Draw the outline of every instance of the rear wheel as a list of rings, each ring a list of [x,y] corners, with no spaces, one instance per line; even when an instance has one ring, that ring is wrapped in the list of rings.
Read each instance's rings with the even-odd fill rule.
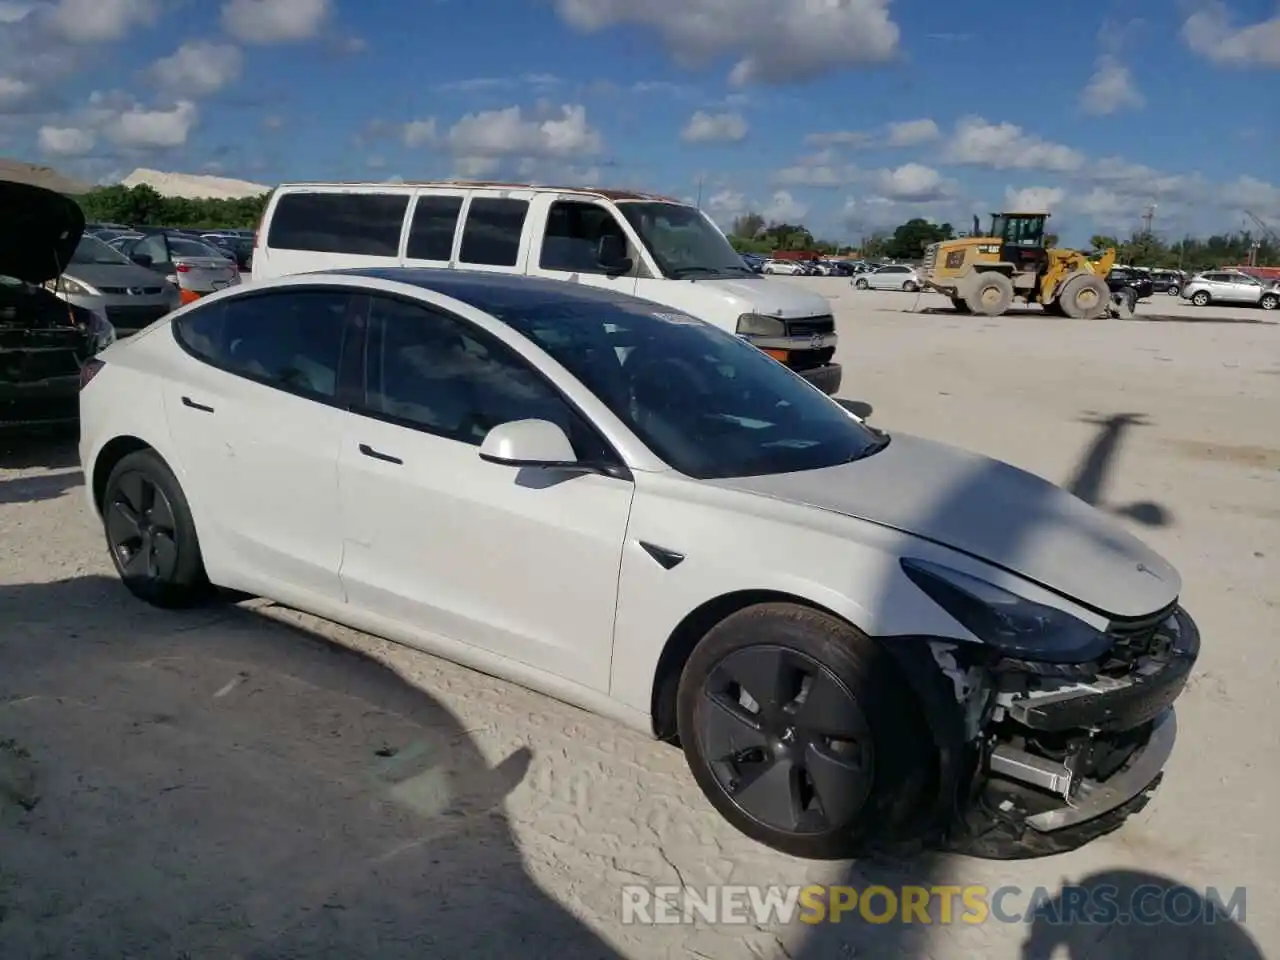
[[[913,293],[919,291],[919,286],[913,281],[907,281],[902,288],[904,292]]]
[[[112,561],[123,583],[134,595],[154,605],[167,608],[191,606],[208,598],[214,592],[205,574],[198,539],[185,496],[173,472],[153,450],[142,450],[123,457],[111,472],[105,488],[102,505],[104,527]]]
[[[1210,295],[1204,291],[1199,291],[1191,298],[1191,302],[1195,305],[1201,307],[1206,306],[1210,303],[1211,299]]]
[[[1180,288],[1176,285],[1172,285],[1168,288],[1167,292],[1169,296],[1175,297],[1179,296],[1180,292]]]
[[[969,309],[974,313],[994,317],[1004,314],[1012,303],[1014,295],[1013,281],[1007,276],[1000,273],[988,272],[982,274],[978,279],[975,286],[965,298]]]
[[[711,804],[741,832],[783,853],[811,859],[838,859],[864,854],[875,846],[905,839],[902,835],[936,779],[937,760],[920,705],[889,655],[854,627],[829,614],[791,603],[770,603],[747,608],[723,620],[700,641],[682,672],[677,701],[679,736],[692,772]]]
[[[855,281],[855,288],[860,290],[864,290],[868,289],[869,285],[867,279],[860,278]]]
[[[1105,281],[1096,275],[1080,274],[1068,280],[1064,285],[1058,299],[1065,314],[1072,319],[1098,319],[1106,313],[1111,299],[1110,291]]]

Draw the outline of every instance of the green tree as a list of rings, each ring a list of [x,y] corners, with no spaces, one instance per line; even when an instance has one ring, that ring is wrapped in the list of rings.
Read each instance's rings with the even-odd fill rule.
[[[761,215],[755,212],[748,212],[734,219],[730,232],[732,236],[741,238],[745,240],[753,240],[766,228],[766,221]]]
[[[954,229],[950,223],[936,224],[923,218],[914,218],[897,227],[885,246],[885,255],[894,259],[913,260],[921,257],[926,247],[933,243],[954,238]]]
[[[130,225],[202,228],[253,228],[260,220],[269,195],[236,199],[199,199],[163,197],[149,185],[142,184],[131,188],[120,185],[98,188],[76,198],[89,221],[126,223]]]

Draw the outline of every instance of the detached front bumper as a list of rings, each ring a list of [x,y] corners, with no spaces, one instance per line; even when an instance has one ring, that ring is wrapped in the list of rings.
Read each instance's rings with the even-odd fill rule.
[[[1065,684],[1058,690],[1016,698],[993,729],[980,768],[978,797],[968,821],[967,840],[978,844],[977,855],[1004,858],[1035,856],[1069,850],[1113,830],[1148,802],[1174,749],[1177,727],[1173,703],[1185,688],[1200,649],[1199,631],[1189,615],[1179,607],[1157,626],[1126,672],[1109,671],[1084,681]]]

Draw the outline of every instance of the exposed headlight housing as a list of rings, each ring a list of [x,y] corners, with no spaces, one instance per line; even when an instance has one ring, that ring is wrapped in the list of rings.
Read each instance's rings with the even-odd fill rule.
[[[1110,637],[1066,612],[1019,596],[988,582],[945,566],[918,559],[904,558],[899,563],[909,579],[968,631],[1003,655],[1016,659],[1059,664],[1081,664],[1098,660],[1113,644]]]
[[[52,292],[65,294],[69,296],[97,296],[100,292],[85,283],[65,275],[45,282],[44,287]]]
[[[740,316],[737,321],[736,332],[739,336],[779,337],[785,336],[786,331],[785,324],[780,319],[758,314],[748,313]]]

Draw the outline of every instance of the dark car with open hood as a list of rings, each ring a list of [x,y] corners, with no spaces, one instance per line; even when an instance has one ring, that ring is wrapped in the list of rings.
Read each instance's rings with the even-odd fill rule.
[[[0,181],[0,214],[3,218],[3,230],[0,234],[0,428],[76,422],[81,369],[86,362],[115,339],[115,331],[103,313],[68,302],[44,286],[60,277],[77,248],[85,227],[84,214],[75,201],[59,193],[23,183]]]

